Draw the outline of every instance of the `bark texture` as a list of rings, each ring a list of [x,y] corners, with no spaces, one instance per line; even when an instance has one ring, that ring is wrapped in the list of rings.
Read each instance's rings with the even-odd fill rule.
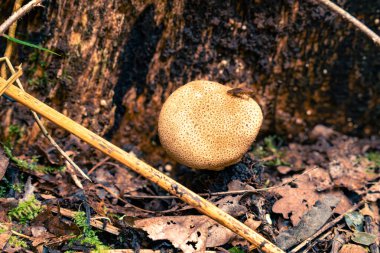
[[[265,118],[262,134],[274,133],[304,139],[307,131],[317,124],[325,124],[345,133],[356,135],[379,135],[380,101],[380,50],[368,38],[345,21],[312,1],[286,0],[187,1],[147,0],[53,1],[46,4],[46,8],[35,10],[20,22],[17,34],[18,38],[41,44],[64,55],[57,57],[19,46],[12,60],[15,65],[22,63],[26,73],[23,78],[27,90],[71,118],[126,149],[131,150],[155,165],[164,157],[157,135],[157,121],[160,108],[167,97],[179,86],[196,79],[208,79],[232,86],[250,87],[256,89],[256,97],[263,110]],[[380,34],[380,1],[340,1],[336,2]],[[22,122],[32,125],[32,121],[26,109],[0,98],[0,110],[1,126],[3,130],[9,125]],[[0,4],[2,21],[11,13],[13,1],[6,0]],[[28,143],[33,143],[37,134],[35,128],[31,126],[25,129]],[[67,134],[49,125],[54,135],[62,139],[67,138]],[[5,49],[5,40],[1,39],[0,50]]]

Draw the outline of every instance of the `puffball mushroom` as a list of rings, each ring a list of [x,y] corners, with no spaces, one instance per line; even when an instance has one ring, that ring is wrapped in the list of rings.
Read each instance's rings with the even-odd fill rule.
[[[159,116],[158,127],[158,131],[161,144],[170,156],[180,163],[195,169],[221,170],[230,165],[237,163],[247,151],[258,134],[263,118],[262,112],[258,104],[250,96],[236,96],[231,93],[232,88],[215,82],[201,80],[191,82],[181,87],[172,93],[165,102]]]

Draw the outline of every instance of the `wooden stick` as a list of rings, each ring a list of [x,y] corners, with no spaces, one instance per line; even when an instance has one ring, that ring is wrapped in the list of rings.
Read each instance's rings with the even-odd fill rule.
[[[0,77],[0,96],[4,93],[6,89],[16,81],[22,74],[22,70],[20,67],[19,70],[11,76],[8,80],[4,80],[4,79]]]
[[[380,46],[380,37],[374,32],[361,22],[349,13],[334,3],[329,0],[316,0],[321,3],[327,7],[331,10],[337,13],[342,17],[347,20],[351,23],[357,28],[364,33],[370,38],[371,38],[374,43],[378,46]]]
[[[37,6],[41,6],[41,4],[42,0],[32,0],[27,4],[22,7],[12,14],[5,22],[0,25],[0,35],[4,34],[5,31],[15,22],[30,11],[33,8]]]
[[[172,194],[177,196],[182,200],[229,229],[247,240],[264,252],[274,253],[283,252],[282,250],[253,230],[217,207],[211,203],[164,174],[155,169],[149,165],[109,142],[67,117],[60,113],[18,88],[12,85],[5,92],[5,94],[61,127],[73,134],[100,151],[120,162]]]

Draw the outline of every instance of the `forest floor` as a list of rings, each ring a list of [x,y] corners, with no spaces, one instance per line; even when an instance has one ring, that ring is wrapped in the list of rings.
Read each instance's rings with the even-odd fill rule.
[[[0,249],[5,252],[88,252],[92,250],[116,249],[147,250],[142,252],[192,252],[196,251],[231,252],[247,252],[252,249],[247,242],[179,200],[125,167],[106,158],[94,161],[92,157],[85,157],[91,166],[86,171],[93,182],[82,180],[83,190],[77,186],[55,153],[44,149],[40,156],[13,154],[12,148],[20,137],[20,131],[14,126],[9,132],[8,138],[0,150]],[[287,251],[294,252],[378,252],[380,181],[380,138],[361,139],[344,135],[324,126],[316,126],[304,143],[286,142],[278,136],[269,136],[255,143],[240,163],[218,172],[192,170],[183,166],[167,164],[157,168],[201,195]]]

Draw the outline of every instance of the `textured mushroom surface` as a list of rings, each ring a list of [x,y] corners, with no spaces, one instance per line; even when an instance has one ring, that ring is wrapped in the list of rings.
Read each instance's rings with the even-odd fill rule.
[[[158,130],[161,143],[171,157],[181,163],[192,168],[199,169],[221,170],[225,167],[238,162],[249,148],[256,137],[261,126],[263,117],[259,106],[251,97],[240,97],[227,94],[232,88],[215,82],[205,81],[193,81],[177,89],[165,102],[159,116]]]

